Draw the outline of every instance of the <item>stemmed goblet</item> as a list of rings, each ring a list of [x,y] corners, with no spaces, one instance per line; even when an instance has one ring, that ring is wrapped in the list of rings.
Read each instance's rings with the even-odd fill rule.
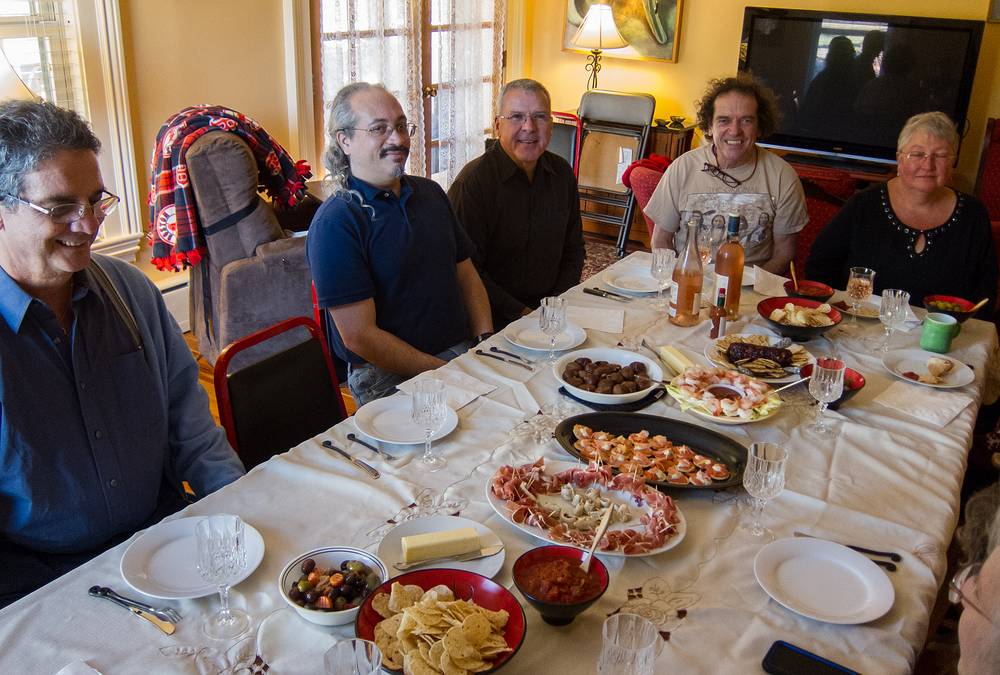
[[[829,435],[833,430],[825,425],[823,415],[830,402],[836,401],[842,394],[844,381],[845,364],[842,360],[830,357],[822,357],[817,359],[808,386],[810,393],[819,403],[813,424],[808,429],[813,432],[822,435]]]
[[[230,609],[229,598],[230,585],[245,569],[247,562],[244,527],[242,520],[237,515],[221,514],[205,517],[197,523],[195,528],[197,557],[196,563],[200,576],[207,582],[218,586],[220,598],[220,608],[218,612],[206,618],[202,625],[203,632],[212,639],[227,640],[236,638],[250,628],[250,616],[239,609]]]
[[[875,271],[864,267],[851,267],[848,282],[846,290],[852,310],[852,320],[850,323],[851,329],[858,329],[857,316],[860,306],[871,296],[874,282]]]
[[[542,298],[539,317],[540,330],[550,338],[550,347],[547,362],[551,364],[556,361],[555,348],[557,338],[566,328],[566,302],[564,298],[556,296]]]
[[[381,650],[373,642],[359,638],[340,640],[324,654],[325,674],[330,675],[375,675],[381,672],[382,658]]]
[[[751,520],[743,526],[753,537],[774,536],[771,532],[761,524],[761,519],[767,501],[776,497],[782,492],[785,484],[785,467],[788,455],[787,450],[780,446],[770,443],[753,443],[748,450],[748,459],[743,478],[744,487],[752,499],[752,509]]]
[[[414,389],[412,397],[411,420],[425,430],[425,443],[424,452],[421,458],[421,463],[426,470],[432,472],[442,469],[447,463],[443,457],[433,454],[431,437],[443,424],[447,411],[447,405],[445,397],[445,385],[443,381],[434,377],[426,377],[417,380],[414,384]]]
[[[677,260],[677,254],[673,249],[665,248],[653,248],[652,252],[650,272],[651,276],[657,280],[657,294],[652,303],[653,308],[666,309],[669,299],[664,299],[663,291],[670,285]]]
[[[885,336],[878,350],[882,354],[887,354],[893,331],[905,323],[908,311],[910,295],[907,291],[893,289],[887,289],[882,292],[880,308],[880,320],[885,330]]]

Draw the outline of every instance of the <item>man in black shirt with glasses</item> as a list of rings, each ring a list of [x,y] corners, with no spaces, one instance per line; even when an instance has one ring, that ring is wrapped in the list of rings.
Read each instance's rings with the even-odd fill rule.
[[[551,137],[553,125],[549,93],[539,82],[521,78],[506,84],[499,94],[495,129],[498,140],[485,153],[464,167],[449,190],[449,198],[461,223],[476,246],[474,258],[488,292],[496,331],[539,306],[541,298],[560,294],[579,282],[585,255],[576,179],[570,166],[564,159],[546,150]]]

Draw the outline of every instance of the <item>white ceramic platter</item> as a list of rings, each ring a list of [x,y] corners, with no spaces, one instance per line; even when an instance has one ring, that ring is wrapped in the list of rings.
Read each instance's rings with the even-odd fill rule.
[[[392,566],[403,560],[401,539],[405,536],[470,527],[478,531],[482,547],[502,544],[498,536],[486,526],[478,522],[458,516],[429,516],[402,522],[386,534],[379,545],[377,552],[378,557],[384,561],[392,576],[401,573]],[[490,578],[496,575],[502,568],[505,558],[505,549],[495,555],[470,561],[446,561],[413,569],[439,568],[459,569],[477,573]]]
[[[704,355],[712,364],[729,369],[735,369],[734,364],[730,363],[723,352],[719,352],[715,347],[719,340],[715,340],[708,343],[705,348]],[[785,383],[794,382],[802,377],[796,373],[793,373],[780,378],[768,378],[757,376],[753,376],[757,379],[769,383]],[[816,360],[815,356],[803,348],[808,359],[807,364],[814,364]],[[782,338],[775,336],[767,336],[771,345],[780,341]],[[797,345],[793,344],[793,347],[797,346],[801,348],[801,345]]]

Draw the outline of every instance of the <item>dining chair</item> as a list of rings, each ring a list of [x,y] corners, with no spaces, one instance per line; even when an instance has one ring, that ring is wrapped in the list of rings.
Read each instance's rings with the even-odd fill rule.
[[[857,188],[857,181],[847,172],[837,169],[795,164],[794,168],[799,176],[805,196],[808,223],[797,235],[794,262],[800,274],[804,274],[810,249],[819,234]]]
[[[975,194],[986,206],[991,222],[1000,223],[1000,123],[997,118],[988,118],[987,123],[980,163],[975,186]]]
[[[581,191],[581,214],[584,218],[617,226],[616,248],[619,257],[624,257],[636,201],[632,190],[623,184],[620,176],[626,167],[646,154],[655,104],[654,96],[644,93],[630,93],[595,89],[584,93],[578,113],[583,126],[580,152],[578,184]],[[582,207],[588,203],[610,208],[598,210]]]
[[[655,222],[645,214],[644,210],[663,175],[663,171],[639,165],[635,167],[629,172],[628,183],[635,196],[637,205],[647,225],[647,229],[651,242],[655,227]]]
[[[303,316],[287,319],[239,339],[225,347],[220,353],[214,368],[214,383],[221,422],[230,443],[248,469],[326,430],[347,417],[346,409],[324,335],[312,318]],[[302,330],[307,331],[306,339],[242,368],[229,372],[232,359],[239,354],[295,331],[301,337]]]

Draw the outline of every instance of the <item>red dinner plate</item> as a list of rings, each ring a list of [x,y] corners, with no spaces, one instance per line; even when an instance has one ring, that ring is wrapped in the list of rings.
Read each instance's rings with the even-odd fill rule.
[[[392,583],[413,584],[427,590],[437,585],[442,584],[452,589],[457,599],[471,600],[481,607],[494,611],[502,609],[508,611],[509,617],[504,634],[506,642],[512,650],[498,656],[492,669],[484,672],[495,672],[512,659],[523,642],[526,629],[526,617],[522,606],[510,591],[487,577],[464,570],[434,568],[401,574],[383,583],[373,592],[367,596],[361,607],[355,623],[356,636],[373,642],[375,625],[384,619],[372,606],[372,600],[377,593],[390,593]]]

